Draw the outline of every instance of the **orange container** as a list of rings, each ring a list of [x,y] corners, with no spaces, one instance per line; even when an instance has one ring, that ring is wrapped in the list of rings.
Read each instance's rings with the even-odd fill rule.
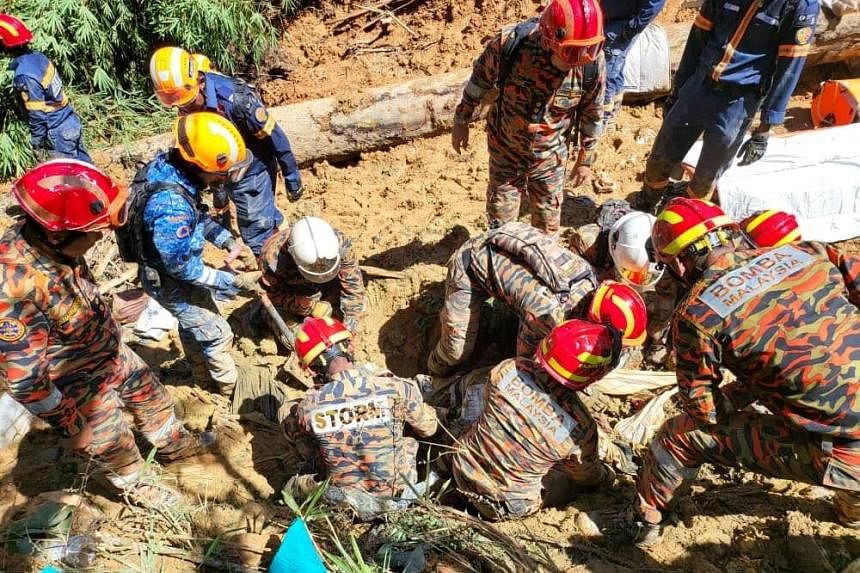
[[[860,119],[858,112],[858,102],[860,102],[860,77],[855,79],[833,80],[828,80],[822,83],[818,92],[812,101],[811,112],[814,127],[826,127],[850,124]]]

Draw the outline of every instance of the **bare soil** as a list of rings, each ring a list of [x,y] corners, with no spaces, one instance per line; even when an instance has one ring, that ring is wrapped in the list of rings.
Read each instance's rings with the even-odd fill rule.
[[[306,197],[292,205],[282,193],[278,203],[290,221],[305,215],[321,215],[352,238],[355,251],[362,263],[405,272],[405,279],[369,279],[368,308],[356,345],[358,358],[380,364],[405,377],[420,373],[437,332],[436,317],[442,302],[446,260],[465,238],[485,230],[486,142],[481,124],[474,125],[469,151],[455,154],[446,135],[417,141],[336,165],[320,163],[302,171]],[[633,497],[632,479],[626,477],[611,491],[581,494],[568,507],[544,510],[529,519],[501,525],[500,529],[536,551],[547,551],[558,570],[575,572],[688,571],[695,573],[732,572],[837,572],[860,553],[858,535],[837,525],[830,504],[821,488],[705,467],[689,496],[680,503],[678,523],[668,529],[664,542],[649,550],[614,546],[609,539],[588,536],[588,519],[603,523],[622,511]],[[215,452],[166,469],[166,479],[183,491],[192,508],[172,518],[126,507],[95,477],[90,481],[74,532],[95,532],[109,541],[98,562],[102,570],[191,571],[198,566],[187,556],[204,554],[234,562],[247,544],[270,555],[290,513],[273,502],[282,485],[295,470],[295,460],[277,426],[258,416],[239,421],[228,414],[224,399],[194,386],[175,336],[161,343],[135,346],[171,389],[179,413],[193,430],[217,427],[223,438]],[[324,0],[315,7],[303,10],[287,29],[270,71],[256,81],[269,105],[332,95],[347,98],[355,86],[381,85],[468,66],[489,37],[503,25],[536,14],[537,3],[526,1],[496,3],[429,0],[412,4],[389,23],[361,30],[373,16],[358,18],[343,34],[330,34],[334,22],[360,6]],[[598,204],[610,197],[627,198],[640,187],[642,168],[661,121],[659,106],[648,104],[624,109],[615,128],[603,137],[594,171],[600,185],[568,190],[562,225],[573,228],[592,221]],[[87,465],[69,454],[47,428],[38,425],[21,443],[0,452],[0,516],[4,525],[37,504],[43,492],[83,488],[81,476],[93,473]],[[243,371],[283,367],[270,336],[242,329],[244,299],[228,307],[239,338],[237,354]],[[820,73],[811,74],[792,100],[787,129],[808,128],[808,104]],[[606,429],[633,409],[630,403],[607,399],[598,406],[597,418]],[[501,326],[486,327],[475,365],[493,363],[505,349],[492,336]],[[0,552],[0,571],[34,571],[43,561]],[[680,8],[682,0],[670,0],[661,21],[689,21],[695,12]],[[456,564],[432,559],[437,571],[458,571]],[[185,556],[164,557],[167,546],[187,548]],[[858,241],[845,246],[858,251]],[[297,385],[290,396],[302,395]],[[215,265],[221,256],[210,252]]]

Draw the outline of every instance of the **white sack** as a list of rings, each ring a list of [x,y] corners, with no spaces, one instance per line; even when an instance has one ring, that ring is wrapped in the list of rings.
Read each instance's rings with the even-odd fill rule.
[[[604,394],[615,396],[623,396],[645,391],[651,391],[676,384],[676,376],[674,372],[664,372],[624,369],[619,368],[612,371],[602,379],[590,386]]]
[[[8,394],[3,394],[0,398],[0,448],[4,448],[21,440],[27,433],[31,426],[34,416]]]
[[[625,61],[623,73],[624,79],[624,89],[626,94],[639,95],[645,94],[655,97],[668,94],[671,90],[670,50],[667,36],[663,28],[655,23],[651,23],[644,31],[635,38],[629,50]]]
[[[762,159],[750,165],[741,167],[735,164],[724,173],[717,185],[720,203],[728,215],[736,220],[742,219],[756,211],[764,209],[779,209],[796,215],[804,239],[829,242],[845,240],[860,236],[860,123],[844,126],[798,132],[787,136],[771,137],[766,153]],[[684,159],[684,163],[691,166],[696,165],[702,144],[699,140]]]
[[[178,321],[170,312],[165,309],[154,299],[150,298],[146,306],[134,326],[134,333],[141,337],[156,340],[161,340],[170,331],[178,327]]]
[[[618,422],[614,428],[617,433],[628,442],[637,445],[644,446],[650,443],[654,435],[666,418],[665,405],[678,391],[677,387],[653,398],[637,413]]]

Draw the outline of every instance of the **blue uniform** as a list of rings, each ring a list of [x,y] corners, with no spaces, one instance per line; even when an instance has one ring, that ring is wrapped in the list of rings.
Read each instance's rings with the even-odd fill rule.
[[[615,117],[620,109],[624,91],[623,68],[629,48],[636,36],[644,30],[657,16],[663,7],[665,0],[602,0],[601,4],[604,14],[604,32],[606,39],[604,50],[606,61],[606,89],[604,99],[604,115],[607,122]]]
[[[699,136],[703,134],[703,147],[689,190],[690,195],[709,199],[715,181],[730,164],[757,109],[761,108],[761,122],[770,125],[782,124],[786,107],[797,83],[812,42],[819,7],[818,0],[706,0],[692,27],[674,83],[677,101],[667,115],[653,146],[646,169],[645,181],[651,188],[664,189],[672,172]]]
[[[35,152],[45,152],[49,157],[56,156],[67,157],[93,163],[82,142],[82,129],[80,120],[64,93],[62,82],[52,63],[44,54],[36,51],[28,50],[13,59],[8,67],[13,73],[12,85],[27,116],[31,137],[31,143]]]
[[[264,243],[282,222],[283,217],[276,207],[274,196],[277,170],[279,166],[289,192],[295,195],[301,188],[301,180],[297,164],[286,135],[251,88],[238,80],[216,73],[205,73],[204,107],[231,120],[241,133],[247,147],[253,154],[255,159],[242,180],[226,189],[236,206],[239,229],[245,243],[258,256]]]
[[[204,243],[208,240],[218,247],[224,247],[232,237],[230,233],[194,205],[190,204],[186,197],[198,198],[198,187],[187,176],[170,162],[168,154],[162,153],[144,168],[147,183],[165,185],[162,190],[155,191],[147,201],[142,213],[145,243],[144,249],[154,254],[147,257],[148,265],[141,265],[141,280],[145,290],[178,319],[180,337],[187,359],[194,364],[199,363],[201,356],[210,377],[224,391],[232,388],[237,378],[236,366],[229,352],[233,337],[230,326],[220,314],[212,297],[212,290],[234,294],[233,274],[207,266],[202,259]]]

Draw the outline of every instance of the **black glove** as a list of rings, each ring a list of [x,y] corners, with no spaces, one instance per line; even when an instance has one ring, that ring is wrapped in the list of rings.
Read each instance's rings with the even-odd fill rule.
[[[289,201],[294,202],[298,201],[301,197],[303,193],[302,187],[299,187],[295,190],[287,188]]]
[[[663,117],[665,119],[677,101],[677,96],[673,91],[664,101],[662,105]]]
[[[736,157],[742,157],[738,165],[742,166],[750,164],[762,158],[766,151],[769,135],[768,131],[767,132],[755,133],[740,147]]]

